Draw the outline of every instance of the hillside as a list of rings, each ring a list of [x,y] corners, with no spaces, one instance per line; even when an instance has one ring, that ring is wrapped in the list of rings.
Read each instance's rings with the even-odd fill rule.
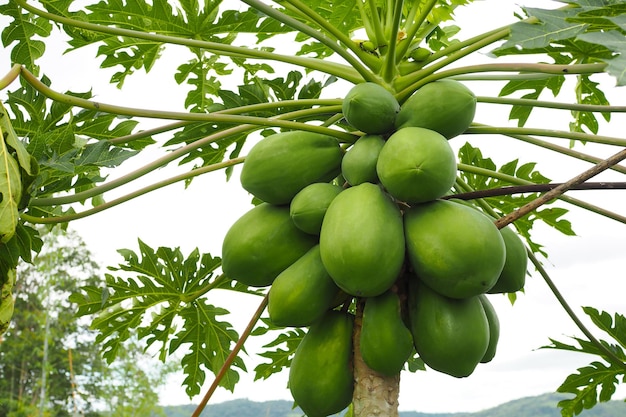
[[[563,397],[557,394],[545,394],[540,396],[518,399],[487,410],[473,413],[447,413],[431,414],[416,412],[401,412],[399,417],[562,417],[556,406],[557,402]],[[278,401],[256,402],[243,399],[209,405],[200,417],[301,417],[302,414],[299,409],[292,409],[291,401]],[[579,417],[626,417],[626,403],[622,401],[610,401],[612,402],[599,404],[591,410],[585,410]],[[167,417],[189,417],[195,409],[195,405],[166,406],[164,409]]]

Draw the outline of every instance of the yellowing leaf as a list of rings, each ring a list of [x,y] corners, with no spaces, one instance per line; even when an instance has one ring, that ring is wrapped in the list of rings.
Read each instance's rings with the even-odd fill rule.
[[[3,278],[4,282],[0,288],[0,335],[4,333],[8,328],[13,314],[14,306],[14,300],[12,292],[12,289],[15,283],[16,273],[16,269],[8,269],[6,277]]]
[[[19,220],[18,206],[21,196],[21,183],[19,165],[10,153],[4,140],[4,133],[0,126],[0,134],[3,138],[0,142],[0,242],[5,243],[11,239],[15,232]]]

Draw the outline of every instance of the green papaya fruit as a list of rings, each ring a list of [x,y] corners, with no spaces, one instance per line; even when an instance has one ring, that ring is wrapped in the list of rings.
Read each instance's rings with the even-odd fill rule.
[[[359,339],[361,356],[368,367],[375,371],[389,376],[398,374],[401,370],[413,351],[413,339],[410,331],[403,321],[399,296],[390,290],[378,296],[367,298],[364,307],[361,330]]]
[[[372,82],[365,82],[356,85],[349,90],[342,103],[342,112],[347,122],[353,127],[367,134],[384,134],[393,130],[396,116],[400,108],[400,105],[391,92],[380,85]]]
[[[339,174],[343,152],[337,139],[333,137],[313,132],[299,131],[290,131],[274,134],[261,140],[251,148],[243,164],[240,179],[243,188],[264,202],[280,205],[289,203],[294,196],[307,185],[317,182],[329,182]]]
[[[478,297],[485,311],[485,312],[489,326],[489,341],[487,349],[483,357],[480,362],[485,363],[490,362],[495,357],[500,331],[500,323],[496,312],[492,304],[486,295],[482,294],[478,296]]]
[[[436,200],[431,202],[413,206],[405,212],[404,218],[407,252],[410,263],[418,277],[428,286],[443,295],[454,298],[465,298],[487,292],[496,282],[503,268],[506,254],[504,241],[498,229],[490,219],[478,210],[456,202],[444,200]]]
[[[352,335],[354,320],[352,315],[342,312],[331,310],[310,326],[308,333],[304,336],[296,350],[289,369],[289,388],[296,403],[309,417],[325,417],[340,412],[351,403],[354,387],[351,362],[353,351]]]
[[[303,232],[294,225],[289,215],[289,208],[262,203],[247,212],[234,223],[227,232],[222,243],[222,270],[226,276],[249,286],[260,287],[270,285],[279,274],[317,244],[317,238]]]
[[[425,59],[429,58],[432,53],[429,49],[421,47],[419,47],[410,51],[409,56],[411,59],[417,62],[421,62],[427,60]]]
[[[403,103],[396,119],[395,125],[396,129],[410,126],[427,128],[438,132],[449,139],[463,133],[472,123],[476,108],[476,98],[472,91],[460,82],[449,79],[442,79],[427,84],[420,88]]]
[[[320,235],[320,251],[323,263],[330,275],[340,288],[351,295],[367,297],[381,294],[391,287],[396,279],[404,261],[404,239],[401,213],[398,208],[379,186],[368,182],[344,190],[332,201],[324,218]]]
[[[283,327],[290,326],[298,327],[310,325],[332,307],[338,295],[341,291],[328,274],[321,261],[318,244],[300,258],[278,275],[270,288],[268,298],[268,313],[273,324]]]
[[[487,293],[511,293],[523,289],[525,282],[528,258],[525,245],[513,229],[508,226],[500,229],[506,248],[506,260],[502,271],[494,286]]]
[[[365,182],[378,183],[378,176],[376,170],[376,165],[379,153],[386,141],[379,135],[365,135],[358,139],[347,151],[342,160],[341,169],[343,176],[350,185],[354,186]]]
[[[462,299],[455,299],[444,296],[434,291],[414,277],[410,282],[408,307],[410,320],[410,327],[416,351],[425,364],[431,368],[458,378],[469,376],[474,370],[484,356],[489,343],[489,324],[483,307],[478,297],[473,297]]]
[[[336,196],[342,191],[342,187],[329,183],[314,183],[307,186],[295,195],[290,204],[290,216],[295,225],[301,230],[310,234],[319,235],[321,228],[322,221],[329,205]]]
[[[432,130],[416,127],[405,127],[392,134],[385,143],[378,157],[376,170],[381,183],[389,194],[401,201],[409,203],[420,203],[430,201],[441,197],[447,193],[455,183],[457,170],[456,156],[447,139],[440,134]]]

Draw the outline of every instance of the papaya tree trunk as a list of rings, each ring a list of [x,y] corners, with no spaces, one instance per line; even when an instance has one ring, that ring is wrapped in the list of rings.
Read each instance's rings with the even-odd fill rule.
[[[354,355],[354,375],[355,387],[353,397],[353,417],[398,417],[398,406],[400,374],[395,375],[390,377],[376,372],[368,367],[363,360],[360,351],[360,335],[364,303],[361,299],[357,305],[353,337]]]

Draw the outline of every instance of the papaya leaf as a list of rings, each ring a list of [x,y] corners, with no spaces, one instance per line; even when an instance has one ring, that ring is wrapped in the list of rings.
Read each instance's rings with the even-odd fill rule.
[[[580,34],[577,39],[611,49],[619,54],[605,61],[608,63],[607,71],[610,75],[614,76],[617,82],[617,85],[626,85],[626,42],[625,40],[626,24],[622,24],[621,30],[612,30],[604,32],[596,32]]]
[[[536,79],[518,80],[511,80],[503,87],[499,94],[500,97],[511,95],[517,92],[531,90],[520,98],[531,99],[538,99],[543,92],[547,89],[551,91],[554,97],[556,96],[564,82],[565,76],[558,76],[540,80]],[[510,120],[518,120],[518,126],[521,127],[525,125],[533,109],[533,106],[519,106],[513,105],[509,117]]]
[[[11,123],[15,136],[10,135],[7,143],[17,158],[24,173],[22,181],[26,193],[31,197],[41,197],[61,192],[86,190],[95,186],[104,180],[101,169],[117,166],[136,155],[138,151],[153,143],[153,138],[147,137],[133,141],[124,147],[111,144],[108,140],[131,134],[137,127],[137,121],[124,119],[117,116],[92,110],[79,110],[76,114],[73,107],[66,103],[56,101],[48,104],[45,97],[28,84],[24,84],[20,89],[9,93],[7,104],[11,112]],[[69,95],[87,99],[91,98],[91,92],[78,93],[68,92]],[[49,86],[50,82],[46,77],[42,77],[42,81]],[[26,170],[29,159],[31,168]],[[38,174],[31,177],[28,172]],[[1,117],[0,123],[4,123]]]
[[[228,310],[208,304],[205,299],[196,299],[195,301],[182,308],[179,313],[184,322],[182,329],[176,332],[170,345],[171,354],[183,345],[188,345],[188,349],[181,362],[186,377],[183,382],[186,387],[186,392],[190,397],[199,394],[205,378],[204,368],[216,374],[224,363],[231,350],[231,345],[237,341],[238,335],[229,323],[217,320],[217,316],[229,314]],[[232,392],[239,379],[239,373],[231,367],[220,381],[220,385]],[[238,357],[234,360],[233,365],[245,372],[246,368],[242,359]]]
[[[0,274],[5,274],[9,270],[17,267],[21,259],[25,262],[32,263],[32,253],[37,253],[41,250],[43,243],[37,230],[20,222],[16,228],[15,233],[11,239],[4,244],[0,245]]]
[[[14,299],[12,291],[14,284],[15,286],[16,272],[15,268],[7,271],[3,271],[3,273],[0,277],[0,336],[8,330],[14,309]]]
[[[616,341],[620,344],[622,348],[626,349],[626,317],[618,313],[616,313],[613,319],[610,314],[606,312],[600,312],[596,309],[592,307],[583,307],[583,311],[587,314],[596,326],[611,336]]]
[[[614,317],[605,311],[600,312],[592,307],[583,307],[584,312],[589,316],[594,324],[609,335],[617,344],[611,343],[604,340],[599,340],[600,346],[587,340],[575,337],[571,338],[578,344],[572,345],[550,339],[551,344],[541,348],[561,350],[589,354],[602,358],[607,362],[593,361],[587,366],[579,368],[577,373],[569,375],[556,391],[574,394],[574,397],[563,400],[558,403],[563,417],[572,417],[579,414],[585,409],[589,409],[596,405],[598,401],[603,402],[611,400],[618,384],[626,382],[626,354],[623,350],[626,346],[626,319],[623,315],[616,313]],[[609,356],[605,350],[609,350],[615,358]],[[616,357],[622,363],[616,363]]]
[[[21,169],[25,171],[25,173],[31,177],[37,175],[38,171],[38,165],[36,161],[28,152],[24,144],[19,139],[10,122],[10,116],[0,101],[0,130],[8,147],[14,152]]]
[[[299,344],[306,333],[303,329],[297,328],[292,328],[283,333],[280,333],[274,340],[263,346],[266,350],[258,354],[262,357],[269,359],[270,363],[261,363],[254,368],[255,376],[254,380],[264,379],[268,379],[271,375],[289,367],[294,353]],[[269,319],[263,318],[260,320],[268,327],[258,327],[253,331],[252,335],[257,336],[263,335],[271,331],[276,331],[280,329],[272,325]]]
[[[1,37],[2,43],[4,47],[12,47],[11,52],[11,58],[12,62],[19,63],[25,66],[35,74],[38,74],[39,70],[36,61],[45,53],[45,42],[38,38],[49,36],[52,30],[52,24],[46,19],[24,12],[14,2],[10,1],[5,4],[0,4],[0,14],[8,16],[14,19],[2,30]]]
[[[13,237],[19,221],[18,204],[20,203],[22,192],[22,184],[20,176],[20,168],[18,163],[11,153],[5,139],[10,135],[4,133],[0,125],[0,227],[0,242],[5,243]]]
[[[182,358],[183,370],[187,376],[184,382],[187,393],[191,396],[197,394],[205,378],[205,369],[216,374],[230,352],[230,344],[239,338],[230,323],[217,320],[218,316],[229,314],[227,310],[209,304],[202,296],[212,289],[217,288],[248,292],[245,286],[237,285],[214,273],[221,264],[221,260],[208,254],[201,254],[196,248],[185,257],[179,248],[160,247],[155,250],[139,239],[139,253],[129,249],[118,250],[126,262],[108,270],[124,273],[122,277],[106,273],[106,287],[87,286],[71,296],[70,300],[78,304],[78,316],[93,315],[92,328],[98,331],[96,340],[102,347],[103,356],[109,363],[113,361],[124,342],[135,332],[144,341],[147,347],[154,345],[159,347],[161,361],[184,345],[188,348]],[[231,370],[222,382],[223,386],[232,390],[238,379],[237,373]],[[242,361],[239,357],[233,364],[237,367],[246,370]],[[181,320],[184,325],[178,329]]]
[[[528,51],[568,44],[570,45],[595,44],[601,54],[596,56],[597,60],[591,61],[578,59],[578,62],[606,62],[608,73],[614,76],[619,86],[626,84],[626,59],[622,58],[626,50],[626,44],[623,39],[625,32],[623,16],[626,9],[623,2],[598,0],[564,1],[576,7],[562,8],[550,10],[534,8],[524,8],[526,16],[538,18],[539,23],[517,22],[511,26],[511,34],[507,41],[492,52],[497,56],[528,53]],[[575,59],[580,58],[580,50],[590,50],[588,46],[581,45],[578,52],[573,49],[567,52],[572,52]]]

